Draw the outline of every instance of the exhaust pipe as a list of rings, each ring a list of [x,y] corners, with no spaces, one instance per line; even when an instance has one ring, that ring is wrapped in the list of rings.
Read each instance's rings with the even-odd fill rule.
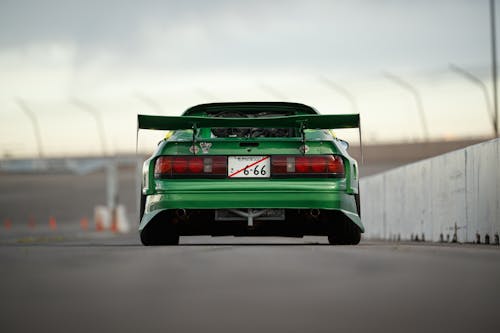
[[[187,213],[185,209],[177,209],[176,212],[176,216],[179,218],[183,219],[187,217]]]
[[[321,213],[319,209],[311,209],[310,211],[310,215],[315,218],[318,218],[320,214]]]

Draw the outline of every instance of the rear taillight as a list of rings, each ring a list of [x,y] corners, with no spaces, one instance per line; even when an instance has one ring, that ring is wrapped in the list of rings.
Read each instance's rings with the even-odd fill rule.
[[[343,160],[341,156],[333,155],[313,155],[309,156],[272,156],[272,176],[315,176],[338,177],[344,177],[345,175]]]
[[[156,160],[154,173],[156,178],[167,178],[188,176],[193,177],[199,176],[206,177],[225,177],[227,174],[227,157],[223,156],[205,156],[201,157],[195,156],[161,156]]]

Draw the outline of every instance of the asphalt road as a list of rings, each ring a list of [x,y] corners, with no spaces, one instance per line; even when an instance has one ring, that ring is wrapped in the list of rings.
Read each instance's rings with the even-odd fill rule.
[[[363,241],[359,246],[328,246],[325,238],[237,238],[185,237],[177,247],[142,247],[136,233],[125,235],[96,232],[92,224],[93,206],[105,203],[105,174],[100,172],[84,176],[64,175],[0,175],[0,325],[0,332],[285,332],[474,332],[497,332],[500,322],[500,248],[495,246],[412,244],[401,244]],[[120,172],[120,202],[126,206],[131,224],[135,225],[136,192],[134,171]],[[81,217],[88,217],[90,230],[81,230]],[[57,230],[50,229],[49,216],[57,219]]]
[[[442,245],[417,243],[403,244],[364,241],[358,246],[328,246],[324,238],[277,238],[189,237],[181,238],[181,245],[173,247],[142,247],[135,233],[124,235],[83,231],[70,225],[55,230],[27,231],[21,228],[0,231],[0,332],[302,332],[497,332],[500,325],[500,248],[494,246]]]

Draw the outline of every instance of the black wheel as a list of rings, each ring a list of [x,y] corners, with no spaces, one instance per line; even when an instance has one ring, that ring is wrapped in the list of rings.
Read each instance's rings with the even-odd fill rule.
[[[151,230],[143,230],[140,234],[140,238],[143,245],[147,246],[170,245],[177,245],[179,244],[179,240],[180,238],[178,234],[174,233],[173,233],[166,235],[164,234],[156,235],[149,231]]]
[[[140,196],[140,210],[139,225],[143,217],[145,210],[146,197],[145,195],[141,193]]]
[[[177,227],[171,219],[171,215],[169,211],[163,211],[155,216],[140,232],[140,237],[142,244],[147,246],[156,245],[179,245],[179,231]]]
[[[357,225],[352,222],[343,222],[335,226],[328,236],[328,240],[331,245],[356,245],[360,243],[361,237],[361,231]]]

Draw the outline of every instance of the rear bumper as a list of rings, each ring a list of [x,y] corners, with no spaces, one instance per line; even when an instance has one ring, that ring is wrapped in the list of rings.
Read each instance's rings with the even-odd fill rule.
[[[344,209],[355,212],[356,208],[352,194],[347,192],[345,179],[332,179],[289,180],[277,180],[273,179],[263,180],[209,180],[205,179],[195,180],[180,180],[156,181],[155,192],[147,196],[146,212],[162,209],[182,208],[199,209],[248,208],[305,208]]]
[[[222,181],[218,182],[210,181],[170,181],[157,184],[157,194],[147,195],[146,200],[145,213],[139,228],[141,230],[157,215],[166,210],[184,209],[189,210],[241,209],[249,208],[310,209],[335,210],[339,211],[357,225],[363,232],[364,228],[357,211],[354,193],[347,193],[344,180],[334,179],[298,181],[269,180],[265,181],[242,181],[232,182]]]
[[[321,193],[313,192],[277,192],[273,193],[255,192],[248,193],[236,192],[231,193],[211,192],[200,192],[193,193],[180,193],[180,192],[151,195],[147,196],[146,203],[146,212],[149,212],[161,209],[216,209],[239,208],[274,208],[307,209],[313,208],[322,209],[343,209],[349,211],[356,212],[356,206],[353,195],[340,192]]]

